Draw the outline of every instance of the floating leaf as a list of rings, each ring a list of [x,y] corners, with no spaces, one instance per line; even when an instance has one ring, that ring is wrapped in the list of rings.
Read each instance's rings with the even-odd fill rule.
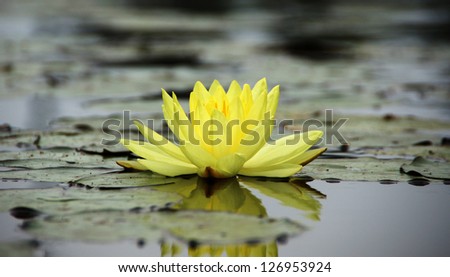
[[[20,131],[3,136],[0,136],[0,145],[4,146],[31,149],[44,149],[62,147],[76,149],[84,148],[89,149],[95,149],[95,153],[101,153],[105,150],[110,153],[123,154],[129,152],[119,143],[120,135],[123,135],[117,131],[110,134],[106,134],[101,131],[80,132],[71,130],[70,131],[56,130],[54,131]],[[134,133],[130,133],[130,138],[138,139],[138,135]]]
[[[85,177],[108,172],[112,172],[112,169],[94,168],[81,168],[79,167],[75,168],[60,167],[56,168],[34,169],[13,170],[7,171],[0,171],[0,179],[21,179],[38,181],[55,182],[67,182]]]
[[[158,113],[140,113],[137,115],[133,114],[121,113],[119,114],[112,114],[104,116],[73,117],[61,117],[53,121],[49,124],[55,128],[70,128],[79,131],[90,131],[94,130],[101,131],[106,127],[110,130],[116,130],[121,132],[125,131],[134,130],[136,135],[138,131],[132,120],[139,120],[147,125],[152,124],[152,129],[159,130],[162,128],[162,115]],[[115,100],[124,100],[122,99],[107,98],[109,99],[102,99],[101,103],[104,102]],[[157,98],[158,101],[153,101],[159,106],[160,95],[158,93]],[[121,101],[122,107],[118,110],[123,110],[123,101]],[[93,101],[100,102],[99,100],[95,100]],[[95,102],[91,102],[89,103],[95,104]],[[149,110],[147,106],[145,110]]]
[[[387,147],[410,146],[420,141],[429,141],[435,145],[439,144],[444,134],[447,134],[450,127],[450,122],[441,120],[437,120],[423,119],[415,117],[401,116],[382,116],[349,114],[334,114],[327,117],[324,115],[315,118],[327,124],[320,128],[325,134],[324,138],[328,147],[332,144],[337,145],[342,145],[344,141],[339,142],[338,139],[342,137],[351,147],[365,147],[370,146]],[[303,119],[297,120],[298,124],[287,126],[287,130],[294,131],[302,130],[302,124],[306,123],[312,117],[308,117]],[[301,115],[289,113],[286,118],[299,118]],[[332,130],[332,124],[336,124],[334,128],[341,127],[337,130]],[[309,105],[308,101],[303,101]],[[361,103],[355,102],[359,105]]]
[[[7,179],[1,179],[0,182],[0,190],[11,189],[40,189],[56,187],[60,185],[60,183],[58,182],[45,182],[29,180]]]
[[[387,179],[398,181],[406,181],[411,178],[406,175],[400,173],[399,168],[406,160],[402,159],[391,159],[381,160],[374,158],[358,158],[352,159],[345,158],[341,159],[317,159],[302,170],[298,176],[309,176],[315,179],[343,181],[377,181]]]
[[[105,211],[90,212],[59,216],[51,216],[29,220],[25,226],[25,230],[41,239],[65,239],[87,241],[113,241],[127,239],[159,240],[164,233],[190,244],[213,244],[222,245],[244,243],[252,243],[272,241],[281,236],[292,236],[300,234],[306,229],[302,226],[287,219],[277,220],[222,212],[184,211],[133,213],[109,210]]]
[[[64,240],[101,242],[106,242],[141,239],[155,241],[162,237],[161,229],[144,221],[140,222],[141,215],[120,211],[97,211],[61,216],[52,216],[43,218],[39,218],[29,221],[24,224],[24,230],[35,236],[39,239]]]
[[[401,156],[406,157],[414,157],[421,156],[427,159],[436,159],[450,161],[450,147],[438,146],[434,145],[432,146],[407,146],[387,147],[379,148],[381,147],[372,148],[368,148],[362,149],[359,151],[369,154],[373,154],[377,156],[393,157],[397,157]]]
[[[415,176],[422,176],[435,179],[450,179],[450,162],[434,162],[426,159],[422,157],[417,157],[409,164],[403,164],[400,168],[401,171],[407,174]]]
[[[68,148],[51,148],[53,149],[39,150],[33,150],[17,152],[4,152],[0,158],[0,166],[21,168],[36,169],[59,167],[72,167],[95,168],[119,168],[115,162],[115,159],[107,159],[100,155],[91,155]]]
[[[72,182],[70,182],[74,184],[83,185],[91,187],[106,188],[122,188],[133,187],[150,186],[168,184],[174,183],[175,178],[169,178],[156,174],[147,171],[145,172],[135,172],[131,173],[123,172],[117,172],[91,176],[79,179]]]
[[[54,188],[50,189],[9,190],[3,190],[0,195],[0,211],[7,211],[16,207],[25,207],[41,211],[47,214],[66,214],[87,211],[110,209],[116,209],[127,210],[138,207],[145,208],[152,206],[158,206],[162,207],[180,200],[179,195],[151,190],[146,188],[102,191],[92,189],[92,190],[69,188],[70,189]]]

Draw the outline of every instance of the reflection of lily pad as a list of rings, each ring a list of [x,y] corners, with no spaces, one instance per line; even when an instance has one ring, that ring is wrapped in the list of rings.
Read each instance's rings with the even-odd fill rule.
[[[170,184],[174,183],[175,178],[167,178],[167,177],[151,173],[152,172],[146,171],[148,172],[142,172],[126,173],[120,172],[104,174],[94,176],[90,176],[73,181],[72,183],[91,187],[108,188],[117,188],[136,187],[157,185]]]
[[[288,220],[264,219],[250,216],[219,212],[189,211],[132,213],[121,211],[98,211],[94,213],[83,213],[60,216],[52,216],[34,219],[25,224],[26,230],[39,238],[58,239],[67,239],[87,241],[112,241],[126,239],[142,239],[155,240],[160,239],[162,233],[170,235],[192,245],[203,244],[221,244],[250,243],[272,241],[279,237],[291,236],[296,235],[304,231],[304,227]]]
[[[151,206],[162,206],[179,201],[180,197],[175,194],[155,191],[146,188],[102,191],[70,188],[65,190],[60,188],[53,188],[51,189],[13,190],[3,190],[0,195],[0,211],[6,211],[15,207],[26,207],[42,211],[48,214],[63,214],[104,209],[121,209],[126,210],[138,207],[147,208]]]
[[[0,257],[26,257],[33,256],[38,246],[36,242],[34,241],[30,241],[26,240],[24,241],[14,241],[10,242],[0,243]]]
[[[409,164],[403,164],[400,168],[401,171],[409,175],[418,176],[418,175],[430,178],[439,179],[450,179],[450,163],[446,162],[434,162],[426,159],[422,157],[417,157]]]

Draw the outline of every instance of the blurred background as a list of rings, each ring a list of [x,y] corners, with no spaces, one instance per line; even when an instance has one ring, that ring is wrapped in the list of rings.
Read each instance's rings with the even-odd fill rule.
[[[25,1],[1,0],[0,8],[0,121],[21,128],[46,129],[50,121],[61,116],[106,115],[124,110],[159,113],[160,107],[160,88],[174,90],[184,99],[197,79],[208,85],[216,78],[226,87],[232,79],[252,84],[263,77],[267,77],[270,86],[281,84],[282,106],[279,117],[300,119],[312,115],[320,115],[324,109],[332,109],[343,116],[358,115],[411,115],[432,119],[449,120],[449,23],[449,2],[441,0],[389,1],[324,0],[317,1],[285,0],[276,1],[260,0],[203,1],[89,0],[71,1],[59,0]]]

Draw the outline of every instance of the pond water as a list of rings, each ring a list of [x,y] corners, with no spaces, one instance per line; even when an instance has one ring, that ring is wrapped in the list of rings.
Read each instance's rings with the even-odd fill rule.
[[[386,185],[370,182],[351,182],[329,183],[322,181],[312,181],[307,184],[325,196],[320,200],[319,217],[313,220],[297,209],[283,205],[282,203],[255,190],[251,190],[254,195],[262,200],[262,203],[270,217],[281,218],[287,217],[302,223],[309,228],[306,232],[278,244],[278,255],[283,256],[449,256],[450,242],[448,232],[450,225],[448,214],[450,207],[449,197],[450,191],[448,185],[436,183],[424,186],[415,186],[405,183]],[[69,241],[50,241],[41,241],[34,249],[35,255],[56,256],[159,256],[163,253],[161,244],[156,242],[140,243],[135,240],[126,240],[119,243],[88,243]],[[1,213],[0,239],[5,240],[31,240],[31,236],[19,229],[21,221],[13,218],[8,213]],[[186,256],[188,253],[186,247],[182,248],[176,255]]]
[[[201,1],[159,1],[81,0],[75,8],[71,1],[43,0],[38,2],[6,0],[0,6],[0,256],[190,256],[203,255],[354,256],[450,256],[450,202],[450,83],[448,78],[450,59],[448,1],[380,1],[364,4],[350,0],[328,1]],[[160,88],[176,92],[182,105],[187,107],[189,92],[196,81],[200,80],[207,86],[217,78],[226,88],[231,80],[252,84],[266,76],[269,86],[281,85],[277,132],[288,133],[304,130],[308,120],[314,119],[314,126],[328,134],[320,146],[329,150],[291,179],[244,178],[214,185],[196,179],[170,178],[123,171],[114,161],[131,159],[127,150],[117,143],[101,143],[112,132],[133,137],[138,135],[129,118],[157,120],[156,131],[165,132],[168,128],[162,121]],[[112,129],[105,128],[105,123],[112,119],[121,121]],[[209,217],[197,210],[216,211],[219,215]],[[337,134],[333,128],[341,119],[345,121]],[[219,235],[204,230],[220,230]],[[228,222],[242,233],[226,226]]]

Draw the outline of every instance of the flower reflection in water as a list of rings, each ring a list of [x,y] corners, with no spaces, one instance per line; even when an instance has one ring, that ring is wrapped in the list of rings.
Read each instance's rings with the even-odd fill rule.
[[[176,193],[182,196],[183,200],[175,205],[174,209],[189,210],[204,210],[214,212],[226,212],[261,217],[268,217],[269,213],[264,206],[261,200],[251,192],[257,192],[278,200],[282,204],[299,210],[305,213],[305,216],[313,220],[320,220],[321,204],[318,199],[325,198],[323,194],[307,185],[304,181],[293,179],[283,181],[251,178],[207,179],[195,177],[187,179],[180,178],[173,184],[154,187],[156,189],[162,191]],[[191,244],[188,248],[188,256],[248,256],[269,257],[278,256],[278,247],[277,243],[282,241],[286,238],[281,237],[270,241],[249,241],[245,243],[239,243],[232,245],[201,245]],[[163,241],[161,245],[161,256],[178,256],[183,250],[181,243]]]

